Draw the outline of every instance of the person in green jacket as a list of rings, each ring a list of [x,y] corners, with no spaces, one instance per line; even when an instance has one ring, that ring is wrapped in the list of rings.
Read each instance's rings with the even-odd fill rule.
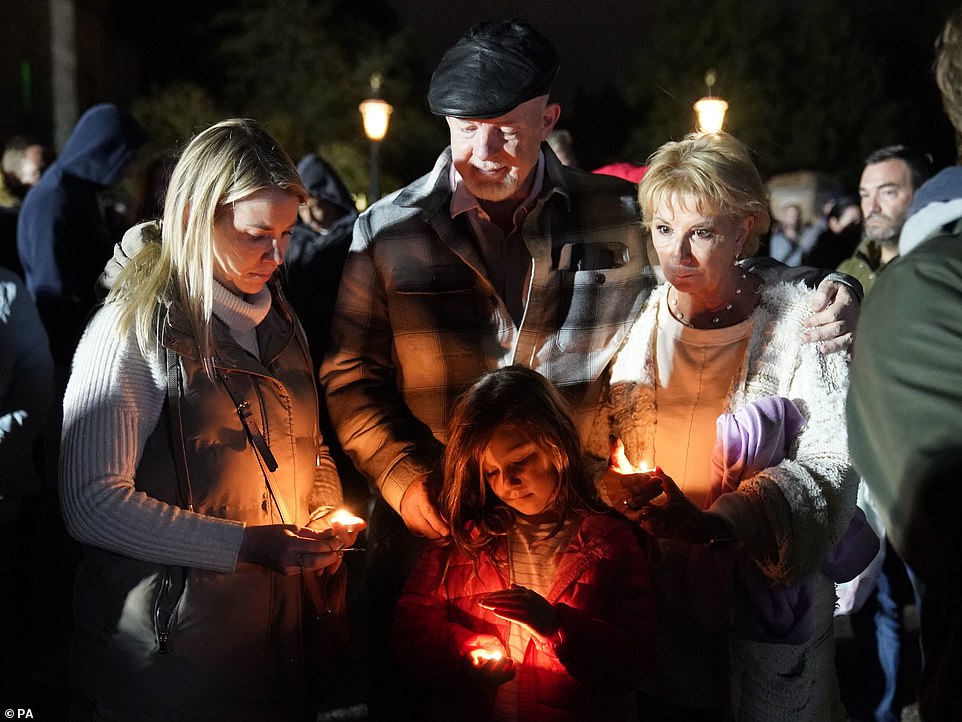
[[[958,718],[958,691],[962,682],[962,564],[957,551],[962,545],[962,531],[957,518],[962,499],[962,306],[962,165],[945,169],[918,189],[899,240],[900,258],[881,276],[865,303],[855,345],[847,410],[850,447],[854,462],[878,502],[890,541],[909,566],[918,602],[923,665],[919,689],[919,711],[923,721]],[[962,87],[957,80],[962,72],[962,7],[951,15],[937,44],[936,79],[943,96],[943,104],[958,136],[962,140]]]

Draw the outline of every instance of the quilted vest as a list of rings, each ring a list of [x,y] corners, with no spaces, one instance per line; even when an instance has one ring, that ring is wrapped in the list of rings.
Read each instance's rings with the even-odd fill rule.
[[[204,708],[256,719],[291,719],[299,691],[303,693],[304,653],[301,632],[301,589],[299,576],[286,577],[253,565],[238,563],[233,573],[152,564],[89,546],[78,574],[76,593],[78,632],[75,636],[72,677],[86,697],[113,706],[144,710],[178,707],[195,714]],[[215,318],[217,380],[211,381],[202,367],[194,344],[173,312],[162,341],[178,383],[146,445],[136,473],[136,488],[156,498],[195,512],[250,524],[306,523],[320,444],[317,401],[310,358],[299,327],[285,303],[275,295],[271,311],[257,329],[261,358],[255,358],[234,341],[225,325]],[[262,467],[220,374],[242,395],[278,464],[271,486],[292,518],[282,518],[269,492]],[[183,444],[188,479],[179,480],[172,443]]]

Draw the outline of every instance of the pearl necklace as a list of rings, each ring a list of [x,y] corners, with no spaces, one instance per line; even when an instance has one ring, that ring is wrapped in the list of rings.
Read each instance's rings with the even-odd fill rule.
[[[747,280],[747,273],[742,272],[738,286],[735,291],[735,298],[725,305],[723,309],[716,314],[711,320],[713,326],[719,325],[722,319],[733,310],[743,290],[744,281]],[[680,310],[678,300],[678,290],[672,285],[669,290],[669,305],[671,306],[672,314],[677,320],[687,327],[692,328],[697,328],[686,317],[684,313]],[[671,297],[671,291],[675,292],[674,298]]]

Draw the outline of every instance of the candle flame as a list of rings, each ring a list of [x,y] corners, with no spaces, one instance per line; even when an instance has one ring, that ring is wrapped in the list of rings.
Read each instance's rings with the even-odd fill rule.
[[[502,651],[498,649],[493,649],[481,647],[470,649],[471,660],[474,666],[480,666],[490,660],[501,660],[504,656]]]
[[[363,523],[363,520],[345,509],[338,509],[331,515],[330,520],[331,523],[338,523],[346,527]]]

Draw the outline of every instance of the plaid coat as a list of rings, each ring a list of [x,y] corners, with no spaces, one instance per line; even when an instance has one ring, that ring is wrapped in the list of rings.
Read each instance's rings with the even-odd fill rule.
[[[598,380],[656,282],[649,263],[633,185],[616,178],[590,174],[563,167],[545,143],[541,145],[546,159],[544,190],[524,222],[522,233],[533,262],[524,320],[517,327],[488,278],[465,217],[450,218],[450,149],[443,152],[430,173],[371,207],[358,220],[342,279],[332,329],[332,344],[320,373],[330,413],[341,442],[357,466],[396,510],[409,483],[435,468],[446,437],[446,426],[455,398],[486,371],[517,363],[539,371],[562,389],[580,418],[589,420],[599,394]]]

